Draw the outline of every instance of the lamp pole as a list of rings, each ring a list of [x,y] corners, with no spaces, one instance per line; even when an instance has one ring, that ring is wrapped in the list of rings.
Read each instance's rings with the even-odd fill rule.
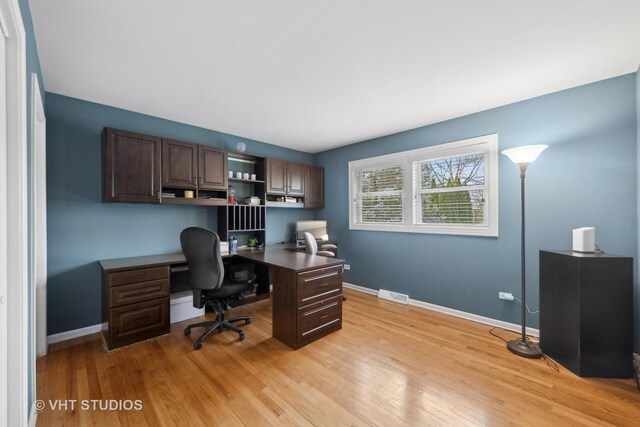
[[[526,282],[525,246],[525,176],[528,163],[520,163],[521,199],[521,297],[522,301],[521,320],[522,329],[521,340],[522,344],[526,344],[526,314],[525,310],[526,306],[526,287],[525,280]]]
[[[539,358],[543,355],[540,350],[527,342],[526,335],[526,273],[525,250],[525,176],[528,165],[536,159],[543,150],[548,147],[545,145],[533,145],[504,150],[503,154],[507,155],[513,162],[519,165],[520,171],[521,195],[521,305],[521,335],[520,339],[507,341],[507,348],[513,353],[526,358]]]

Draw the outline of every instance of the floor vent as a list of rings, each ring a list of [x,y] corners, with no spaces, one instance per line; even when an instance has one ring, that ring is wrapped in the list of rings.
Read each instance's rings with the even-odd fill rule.
[[[408,304],[409,296],[405,294],[397,293],[392,291],[380,289],[378,292],[378,298],[400,303],[404,304]]]

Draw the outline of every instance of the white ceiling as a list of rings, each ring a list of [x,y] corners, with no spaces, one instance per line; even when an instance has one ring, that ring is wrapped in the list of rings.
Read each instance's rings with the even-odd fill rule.
[[[636,0],[302,0],[30,0],[45,87],[47,91],[104,104],[312,153],[449,119],[576,86],[636,71],[640,61],[640,1]]]

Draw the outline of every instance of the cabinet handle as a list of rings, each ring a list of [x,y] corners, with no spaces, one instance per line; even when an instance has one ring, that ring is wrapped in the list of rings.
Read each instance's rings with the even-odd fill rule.
[[[137,296],[141,295],[150,294],[157,292],[159,290],[156,288],[151,288],[153,289],[148,289],[135,291],[129,292],[125,292],[122,296],[126,298],[129,297]]]
[[[197,185],[198,181],[197,182],[197,177],[193,176],[192,179],[192,183],[193,185]]]
[[[135,319],[136,324],[137,323],[145,321],[146,321],[150,318],[147,316],[143,316],[145,317],[139,317]]]

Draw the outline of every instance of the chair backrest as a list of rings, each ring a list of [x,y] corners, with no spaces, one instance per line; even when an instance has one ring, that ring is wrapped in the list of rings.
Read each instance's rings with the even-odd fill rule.
[[[197,289],[217,289],[221,287],[224,277],[224,269],[220,249],[220,240],[217,234],[207,229],[196,227],[189,227],[181,232],[180,237],[181,247],[189,268],[189,283],[192,288]]]
[[[312,234],[308,232],[304,232],[305,248],[305,252],[308,254],[315,255],[317,251],[317,242],[315,238]]]

